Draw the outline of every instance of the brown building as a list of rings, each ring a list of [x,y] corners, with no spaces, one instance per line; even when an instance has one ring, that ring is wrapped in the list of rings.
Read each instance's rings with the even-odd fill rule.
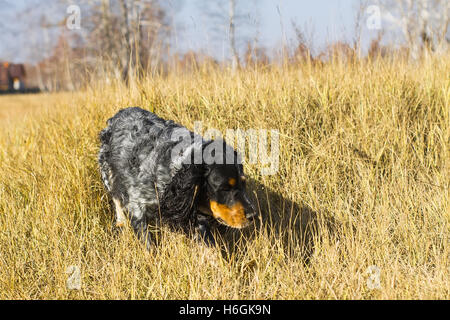
[[[11,92],[24,91],[25,89],[25,75],[26,77],[25,69],[23,64],[14,64],[6,62],[2,62],[4,63],[0,63],[0,92],[5,91]]]

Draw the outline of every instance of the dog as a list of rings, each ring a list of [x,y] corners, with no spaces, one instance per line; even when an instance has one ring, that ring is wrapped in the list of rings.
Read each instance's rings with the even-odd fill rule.
[[[170,120],[164,120],[153,113],[137,107],[131,107],[121,110],[107,121],[107,127],[98,135],[101,143],[98,159],[102,181],[114,204],[116,215],[116,226],[121,227],[126,222],[127,216],[136,235],[148,245],[152,244],[147,231],[148,225],[157,225],[163,223],[186,232],[195,231],[194,235],[209,244],[214,244],[214,238],[211,232],[211,224],[218,223],[233,228],[243,228],[251,224],[257,215],[256,211],[246,192],[246,180],[239,154],[221,139],[207,140]]]

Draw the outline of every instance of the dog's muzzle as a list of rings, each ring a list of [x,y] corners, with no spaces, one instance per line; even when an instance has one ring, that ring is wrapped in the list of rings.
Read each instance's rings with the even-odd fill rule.
[[[233,228],[243,228],[249,225],[254,219],[258,215],[252,204],[246,199],[242,199],[245,201],[237,201],[231,206],[219,203],[215,201],[210,200],[210,208],[213,216],[218,222]]]

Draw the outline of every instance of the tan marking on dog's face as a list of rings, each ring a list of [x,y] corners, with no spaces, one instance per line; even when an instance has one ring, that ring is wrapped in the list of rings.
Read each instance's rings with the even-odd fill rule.
[[[228,181],[229,185],[232,187],[234,187],[236,184],[236,179],[234,178],[230,178]]]
[[[238,202],[231,207],[221,204],[211,200],[210,203],[210,207],[214,218],[226,225],[235,228],[242,228],[246,227],[249,223],[248,219],[246,218],[244,208],[242,204]]]

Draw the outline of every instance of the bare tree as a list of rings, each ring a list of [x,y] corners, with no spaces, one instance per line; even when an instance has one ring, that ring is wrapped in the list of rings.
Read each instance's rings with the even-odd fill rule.
[[[107,0],[95,1],[86,1],[88,13],[83,21],[83,29],[87,29],[85,41],[91,56],[95,61],[97,66],[101,63],[102,68],[113,72],[116,76],[128,81],[133,77],[149,69],[149,65],[162,62],[158,58],[161,53],[157,51],[169,43],[170,28],[164,9],[157,0],[127,0],[113,1]]]
[[[423,49],[429,49],[439,53],[448,49],[448,43],[446,36],[448,32],[449,22],[450,1],[446,0],[390,0],[388,1],[379,1],[379,4],[382,9],[384,20],[393,26],[399,28],[407,43],[411,57],[415,59],[419,57]]]
[[[135,55],[133,55],[132,48],[133,48],[131,36],[131,28],[129,20],[129,12],[128,5],[126,0],[120,0],[120,4],[122,12],[122,17],[123,21],[122,24],[122,33],[124,37],[124,49],[125,47],[124,53],[122,56],[122,62],[123,70],[122,74],[124,79],[127,80],[133,75],[134,71],[134,64],[135,58],[134,60]]]
[[[123,37],[124,48],[122,56],[123,75],[125,79],[138,74],[143,70],[147,70],[154,62],[155,60],[159,60],[159,56],[162,52],[156,52],[158,48],[160,51],[168,44],[167,40],[170,34],[170,24],[165,11],[161,5],[156,1],[148,0],[120,0],[121,13],[122,17],[121,22],[121,33]]]
[[[235,0],[229,0],[229,34],[230,46],[232,53],[232,70],[236,70],[240,63],[239,62],[239,55],[236,47],[235,32],[235,14],[236,4]]]
[[[229,49],[231,61],[231,66],[232,70],[236,70],[240,65],[239,47],[244,43],[248,35],[244,33],[250,23],[251,18],[250,15],[249,2],[233,0],[223,0],[207,1],[203,0],[201,3],[202,9],[207,17],[209,23],[212,27],[212,31],[216,34],[218,39],[226,39]],[[222,36],[226,34],[226,38]]]
[[[359,59],[361,56],[361,42],[363,23],[364,13],[366,10],[368,6],[368,1],[366,0],[360,0],[357,4],[355,9],[356,11],[355,22],[354,27],[354,31],[353,48]]]
[[[65,89],[76,89],[86,80],[94,76],[99,76],[104,79],[110,79],[112,74],[115,78],[123,78],[129,80],[130,76],[140,74],[146,70],[149,64],[163,63],[158,50],[169,43],[167,21],[164,9],[158,0],[122,0],[118,1],[104,0],[80,0],[76,2],[81,12],[81,29],[72,29],[68,28],[69,15],[66,9],[74,2],[70,0],[49,0],[42,4],[38,0],[34,0],[21,7],[17,6],[17,10],[21,23],[17,28],[26,38],[19,48],[29,52],[29,56],[24,57],[36,64],[36,69],[33,73],[42,89],[50,90]],[[0,16],[0,24],[5,20],[6,12],[1,11]],[[14,6],[13,2],[8,3],[9,7]]]

